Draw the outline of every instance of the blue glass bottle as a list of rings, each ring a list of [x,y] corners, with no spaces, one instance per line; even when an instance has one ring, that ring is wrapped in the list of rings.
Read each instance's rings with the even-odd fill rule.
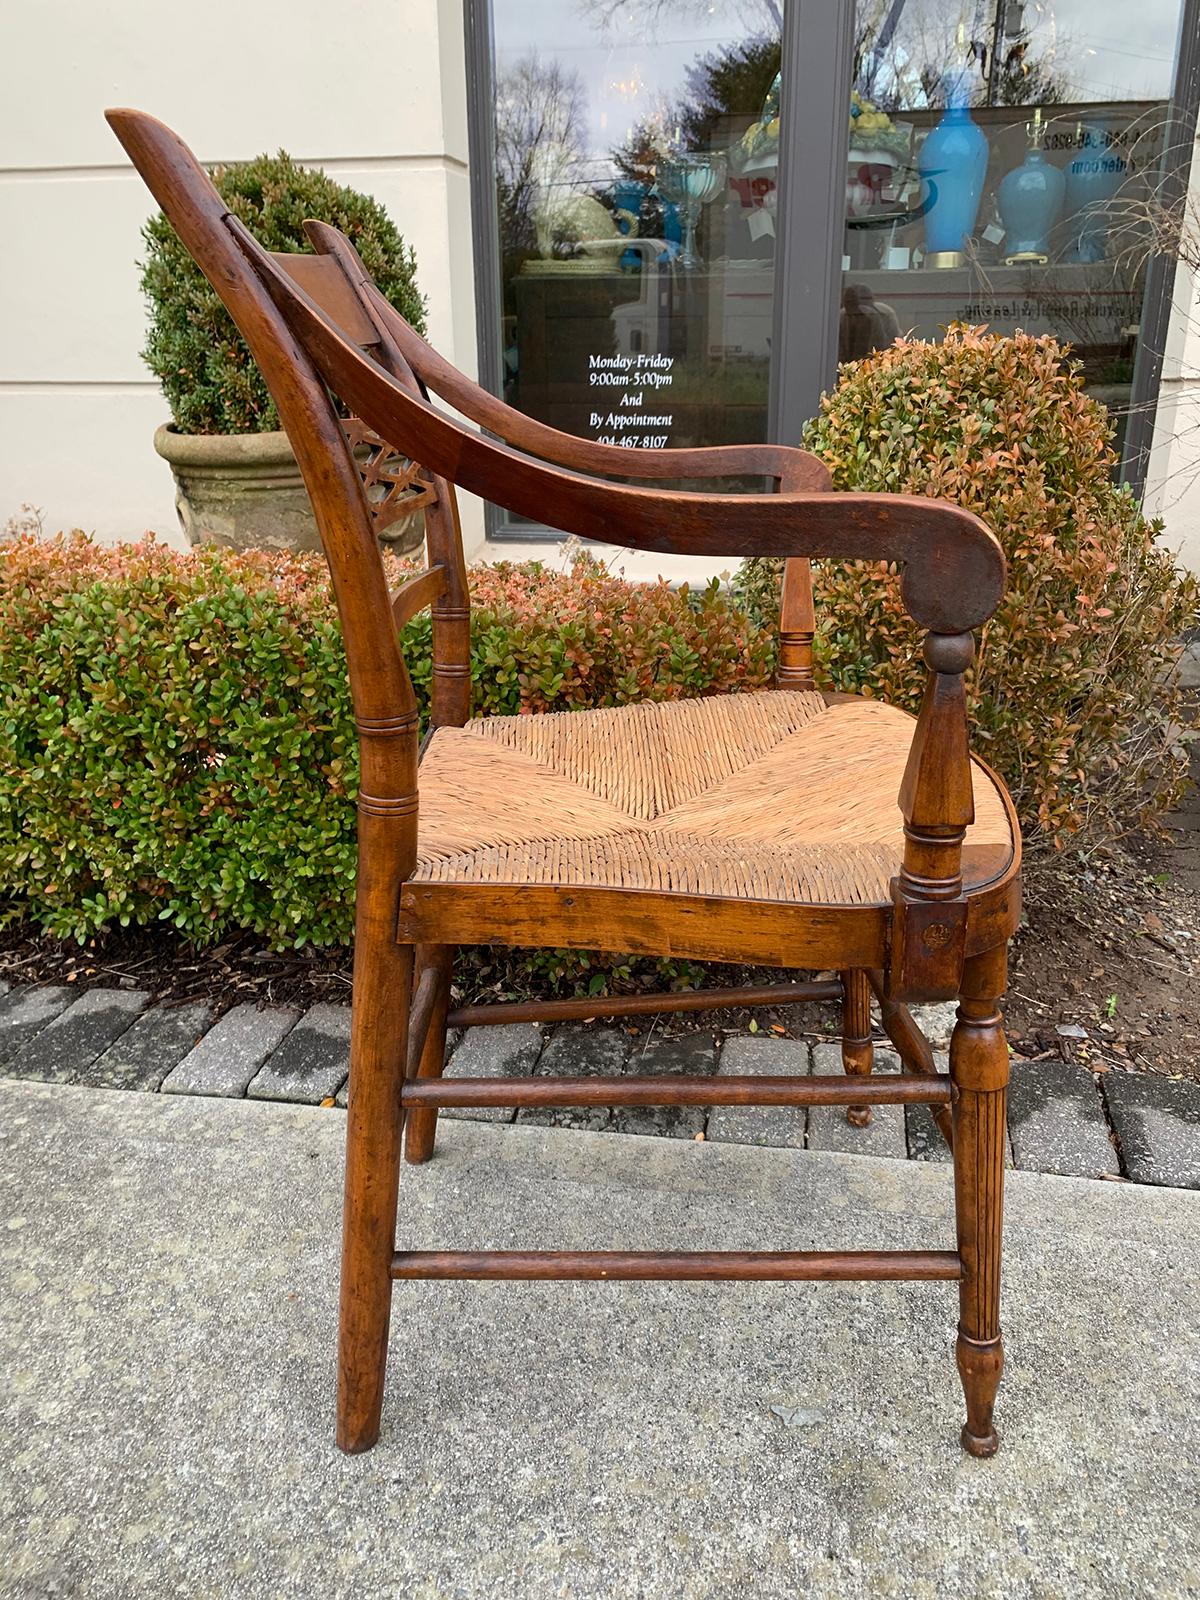
[[[1027,152],[1023,164],[1009,172],[1000,183],[997,195],[997,207],[1006,232],[1005,260],[1008,265],[1029,262],[1045,263],[1049,258],[1050,234],[1062,211],[1067,182],[1060,169],[1048,162],[1036,142]],[[1039,117],[1035,122],[1035,141],[1040,123]]]
[[[918,157],[918,169],[922,178],[926,258],[960,257],[976,223],[988,162],[988,140],[969,112],[970,76],[965,69],[946,76],[947,108],[940,122],[928,133]],[[947,261],[929,264],[959,264]]]
[[[1066,207],[1070,239],[1065,259],[1074,262],[1095,263],[1105,260],[1109,222],[1106,205],[1117,193],[1128,171],[1127,160],[1114,145],[1107,128],[1101,124],[1079,126],[1078,149],[1066,166]]]
[[[637,234],[640,209],[647,190],[646,185],[633,179],[621,179],[614,183],[613,196],[618,228],[622,234],[628,236]],[[635,271],[641,266],[641,258],[637,250],[630,248],[621,253],[619,265],[624,271]]]

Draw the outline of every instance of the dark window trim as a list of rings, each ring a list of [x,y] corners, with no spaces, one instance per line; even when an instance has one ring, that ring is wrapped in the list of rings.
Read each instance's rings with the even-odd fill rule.
[[[784,23],[776,282],[768,422],[771,442],[798,445],[804,424],[816,414],[821,395],[836,378],[849,130],[848,110],[853,54],[855,0],[788,0]]]
[[[466,62],[469,178],[472,250],[474,265],[478,374],[480,384],[493,395],[502,396],[499,337],[501,296],[499,255],[495,248],[498,230],[495,182],[494,71],[492,0],[464,0],[464,31]],[[498,511],[490,502],[486,502],[486,537],[492,538]]]

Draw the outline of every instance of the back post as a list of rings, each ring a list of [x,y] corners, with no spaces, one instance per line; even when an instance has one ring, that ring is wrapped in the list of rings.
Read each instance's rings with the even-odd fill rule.
[[[778,662],[775,684],[778,689],[797,690],[812,690],[815,686],[813,663],[813,642],[815,630],[815,615],[810,561],[805,558],[791,558],[785,562],[782,586]]]
[[[470,719],[472,691],[470,657],[470,599],[456,492],[453,483],[435,474],[427,474],[435,498],[424,510],[428,565],[442,569],[445,585],[432,604],[433,652],[430,719],[433,726],[462,726]],[[427,392],[395,339],[390,321],[381,315],[367,288],[371,281],[356,250],[340,231],[325,223],[309,220],[304,229],[316,252],[336,262],[376,331],[376,358],[411,394],[428,400]]]

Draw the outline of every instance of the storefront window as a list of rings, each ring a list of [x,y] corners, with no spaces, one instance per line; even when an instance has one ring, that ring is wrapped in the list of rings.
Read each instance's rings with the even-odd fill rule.
[[[608,0],[495,0],[493,15],[497,225],[500,257],[500,386],[509,404],[564,431],[620,445],[660,448],[760,440],[766,436],[774,292],[775,204],[779,154],[780,10],[771,0],[717,0],[702,6]]]
[[[832,375],[833,331],[840,360],[857,359],[905,334],[935,340],[953,320],[1053,334],[1073,347],[1090,390],[1110,406],[1122,448],[1130,415],[1154,406],[1153,355],[1161,350],[1168,279],[1151,257],[1153,240],[1169,235],[1162,174],[1187,156],[1195,107],[1170,107],[1183,6],[1194,17],[1198,0],[827,0],[829,9],[762,0],[489,0],[467,0],[480,61],[474,119],[489,135],[476,150],[477,207],[484,206],[484,376],[513,406],[562,430],[591,439],[653,449],[797,437]],[[838,116],[845,115],[849,163],[829,159]],[[779,209],[781,173],[796,201],[786,216]],[[854,19],[853,60],[845,82],[847,30]],[[787,282],[776,274],[777,248],[787,253]]]
[[[849,100],[850,136],[839,353],[852,360],[908,331],[932,339],[953,319],[987,324],[996,331],[1050,332],[1072,344],[1091,390],[1111,407],[1121,433],[1128,413],[1180,14],[1176,0],[985,0],[858,0],[854,77]]]

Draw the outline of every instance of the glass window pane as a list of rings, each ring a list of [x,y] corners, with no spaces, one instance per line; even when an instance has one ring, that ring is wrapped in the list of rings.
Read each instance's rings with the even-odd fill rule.
[[[854,359],[906,332],[933,339],[954,319],[986,324],[996,331],[1050,332],[1073,345],[1090,388],[1110,405],[1123,432],[1141,319],[1147,250],[1180,15],[1181,0],[1138,0],[1135,26],[1126,0],[857,0],[839,344],[841,359]]]
[[[494,0],[496,181],[501,275],[501,364],[504,397],[511,405],[564,431],[617,444],[659,449],[765,439],[774,288],[775,202],[778,165],[780,18],[775,0],[571,0]]]

